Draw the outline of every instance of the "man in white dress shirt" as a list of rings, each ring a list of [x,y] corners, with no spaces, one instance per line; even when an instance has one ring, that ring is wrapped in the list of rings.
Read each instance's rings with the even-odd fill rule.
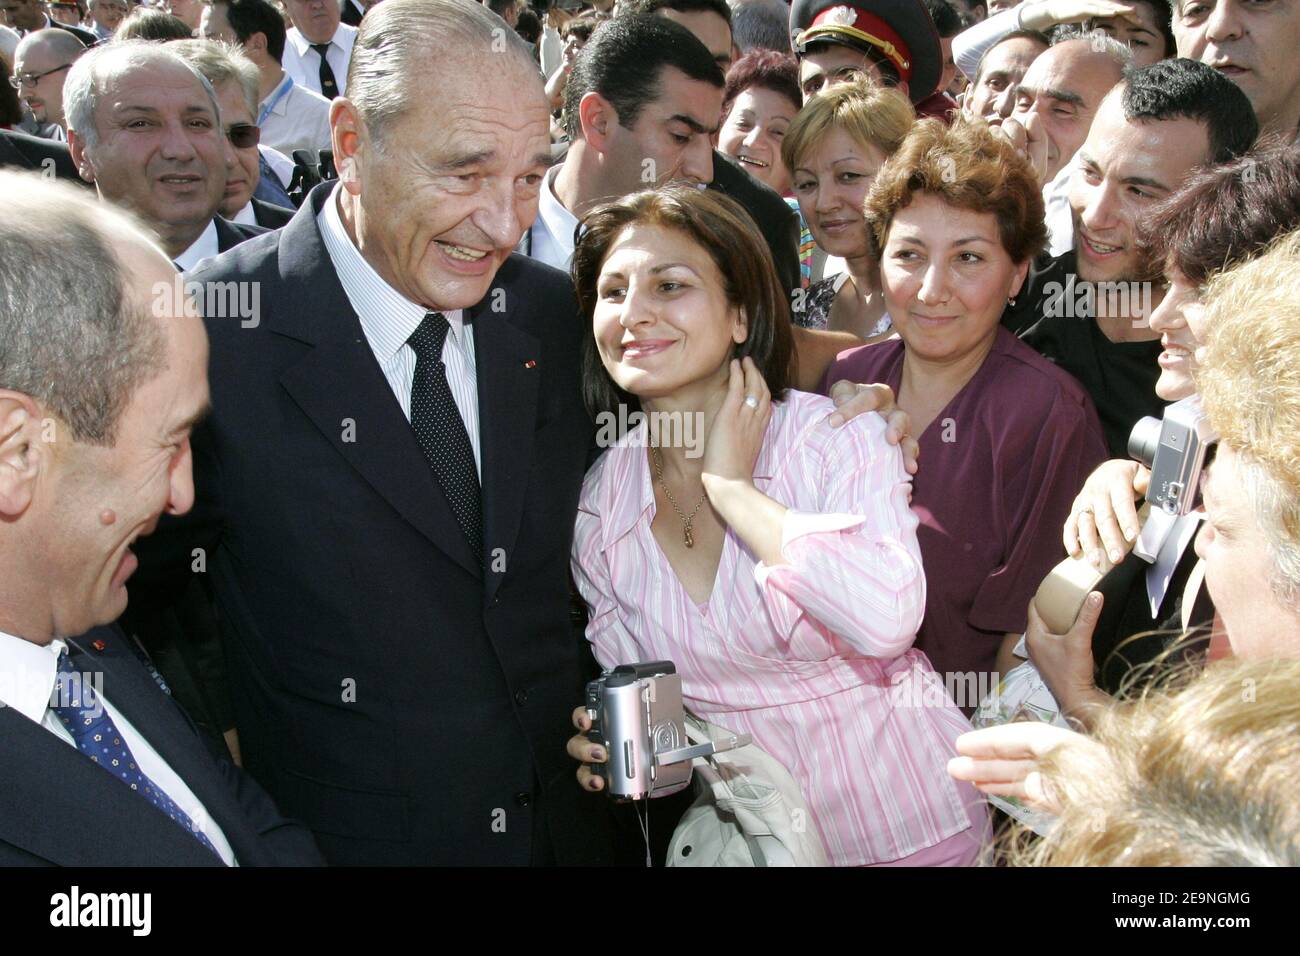
[[[261,143],[290,156],[297,149],[320,150],[330,146],[329,100],[298,82],[282,68],[286,42],[286,30],[279,12],[266,0],[215,0],[205,6],[199,30],[200,37],[241,44],[244,53],[256,66],[259,72],[258,95],[259,106],[255,115],[256,124],[261,130]]]
[[[346,94],[348,69],[357,29],[340,22],[340,7],[335,0],[285,0],[285,6],[294,25],[287,33],[283,63],[284,70],[299,84],[330,99]]]
[[[0,544],[0,778],[0,864],[37,863],[68,865],[235,865],[320,862],[305,831],[278,818],[267,796],[228,765],[215,763],[182,713],[117,630],[105,627],[127,607],[127,582],[138,564],[131,545],[152,531],[163,513],[184,514],[194,502],[189,433],[208,408],[206,333],[181,296],[159,297],[158,288],[174,288],[175,270],[133,220],[72,186],[29,174],[0,173],[0,281],[7,303],[0,317]],[[24,805],[62,811],[27,814]]]
[[[91,50],[77,62],[64,87],[71,156],[82,178],[95,184],[100,197],[131,210],[156,231],[164,250],[184,270],[238,242],[233,232],[247,238],[257,232],[219,222],[215,218],[225,191],[228,163],[233,167],[236,161],[227,144],[214,91],[197,70],[164,46],[141,41],[124,41]]]

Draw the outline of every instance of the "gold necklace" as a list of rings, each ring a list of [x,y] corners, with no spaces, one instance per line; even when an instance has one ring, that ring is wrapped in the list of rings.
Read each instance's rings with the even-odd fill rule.
[[[689,516],[685,515],[669,489],[664,479],[662,456],[657,447],[652,446],[651,450],[655,465],[658,480],[666,496],[683,523],[684,531],[684,542],[687,548],[693,548],[694,542],[692,527],[693,521],[707,498],[707,490],[702,496]]]

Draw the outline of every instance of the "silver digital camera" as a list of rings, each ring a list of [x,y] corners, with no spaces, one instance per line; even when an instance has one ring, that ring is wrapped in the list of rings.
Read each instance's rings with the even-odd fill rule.
[[[719,741],[707,741],[693,745],[688,742],[680,679],[672,662],[662,661],[621,665],[586,685],[586,708],[593,725],[586,737],[605,748],[606,762],[591,765],[591,771],[605,778],[607,794],[618,800],[633,800],[670,795],[685,788],[692,779],[692,759],[750,744],[749,734],[734,735]]]
[[[1127,444],[1131,457],[1150,468],[1151,476],[1146,500],[1170,516],[1181,516],[1190,513],[1195,505],[1196,492],[1208,449],[1217,439],[1202,410],[1197,395],[1172,404],[1165,409],[1163,419],[1145,417],[1134,426]]]

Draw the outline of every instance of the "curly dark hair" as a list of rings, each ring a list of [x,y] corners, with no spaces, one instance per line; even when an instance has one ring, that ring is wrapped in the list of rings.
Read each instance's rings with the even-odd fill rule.
[[[727,72],[722,111],[724,122],[730,111],[735,99],[744,91],[755,86],[772,91],[787,98],[794,106],[796,111],[802,107],[802,95],[799,84],[797,60],[791,55],[763,49],[758,49],[746,54],[738,59]]]

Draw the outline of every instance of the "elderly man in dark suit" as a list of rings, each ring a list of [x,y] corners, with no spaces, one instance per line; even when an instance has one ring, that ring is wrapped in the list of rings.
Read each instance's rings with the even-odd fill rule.
[[[264,231],[260,227],[229,222],[216,215],[225,191],[227,170],[238,162],[221,123],[217,99],[212,87],[195,68],[165,46],[144,41],[117,41],[84,53],[71,70],[64,86],[64,106],[71,156],[83,179],[94,183],[101,197],[134,212],[157,232],[162,247],[182,270]]]
[[[549,161],[547,106],[534,63],[513,33],[473,0],[387,0],[369,12],[357,41],[347,99],[336,105],[332,140],[341,180],[318,187],[284,230],[252,240],[189,275],[206,290],[237,283],[259,291],[255,318],[224,317],[207,302],[214,415],[195,435],[198,506],[191,518],[161,530],[156,564],[143,557],[153,585],[168,584],[168,570],[189,571],[200,554],[218,602],[244,764],[288,810],[310,825],[331,863],[370,864],[603,862],[612,859],[603,801],[576,788],[565,752],[565,719],[595,665],[569,617],[568,550],[592,433],[578,390],[579,323],[568,277],[511,251],[536,211],[539,183]]]
[[[7,301],[0,322],[0,723],[0,865],[276,865],[321,863],[308,830],[281,817],[264,791],[227,762],[213,761],[191,723],[129,641],[108,624],[122,612],[127,600],[126,582],[136,567],[133,544],[153,529],[162,513],[183,514],[193,503],[189,433],[208,405],[206,335],[181,296],[159,296],[159,289],[174,290],[175,269],[132,221],[81,191],[34,175],[0,172],[0,285]]]

